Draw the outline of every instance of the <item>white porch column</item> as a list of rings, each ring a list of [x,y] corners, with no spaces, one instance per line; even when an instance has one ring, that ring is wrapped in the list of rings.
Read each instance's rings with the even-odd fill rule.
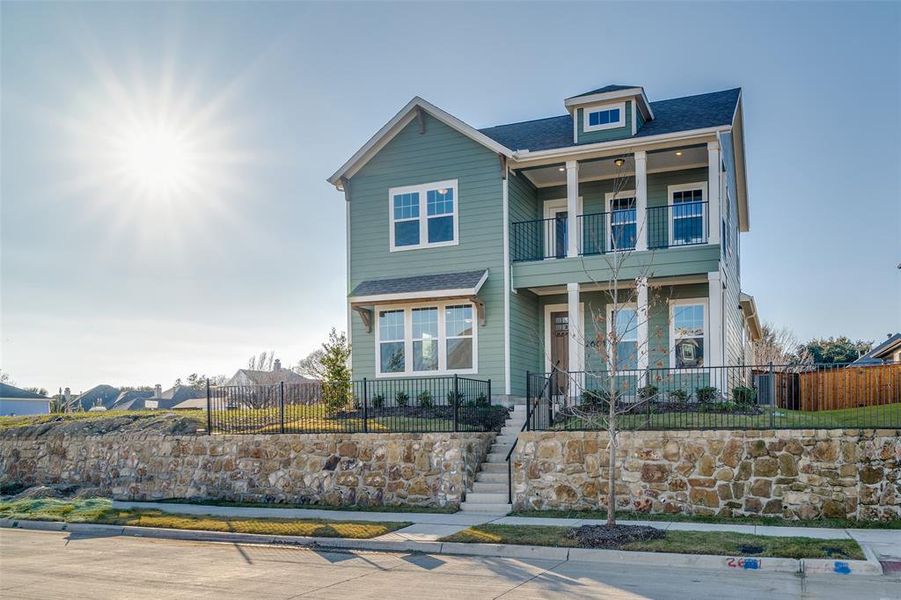
[[[708,296],[709,314],[708,319],[709,331],[707,335],[709,344],[704,361],[704,365],[710,367],[717,367],[724,366],[724,343],[723,333],[724,321],[722,276],[720,272],[708,272],[709,289]]]
[[[566,164],[567,209],[567,229],[568,233],[567,256],[572,257],[578,256],[579,252],[579,237],[578,202],[579,193],[578,184],[578,162],[574,160],[568,160]]]
[[[649,321],[648,285],[646,277],[640,277],[637,281],[637,364],[638,370],[645,371],[649,366]]]
[[[582,349],[584,342],[584,326],[580,309],[580,283],[567,283],[567,302],[569,335],[568,344],[569,371],[583,371],[582,358]],[[569,385],[570,396],[575,397],[579,392],[574,385]],[[577,380],[574,378],[570,378],[571,383]]]
[[[718,142],[708,142],[707,146],[708,150],[708,190],[707,188],[709,217],[708,226],[708,242],[712,244],[720,244],[721,220],[720,216],[721,212],[720,185],[721,169],[720,150]]]
[[[634,153],[635,173],[636,215],[636,226],[637,230],[636,249],[638,251],[648,250],[647,212],[647,160],[645,151],[638,151]]]

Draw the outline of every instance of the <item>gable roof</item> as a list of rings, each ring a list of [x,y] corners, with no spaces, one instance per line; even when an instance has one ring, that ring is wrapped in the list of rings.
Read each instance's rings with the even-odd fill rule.
[[[641,88],[641,86],[616,84],[611,84],[573,96],[567,99],[578,98],[597,94],[621,91],[632,89]]]
[[[339,188],[343,178],[351,176],[363,166],[386,144],[392,139],[408,124],[415,118],[419,111],[423,111],[455,130],[494,151],[508,157],[512,156],[512,151],[462,121],[421,98],[416,96],[377,132],[340,168],[326,181]]]
[[[119,389],[109,385],[102,384],[92,388],[78,396],[75,401],[81,404],[83,410],[88,410],[98,403],[105,408],[109,408],[114,404],[119,393]]]
[[[351,294],[351,301],[360,302],[392,299],[393,295],[404,295],[405,299],[422,298],[432,298],[440,296],[464,296],[477,294],[488,275],[488,269],[450,273],[420,275],[400,278],[382,279],[364,281],[357,285]]]
[[[13,399],[11,398],[24,399],[37,399],[50,400],[46,396],[39,394],[4,383],[0,383],[0,398]]]
[[[867,353],[856,360],[851,364],[883,364],[883,359],[889,354],[901,347],[901,333],[895,333],[873,348]]]
[[[631,139],[706,128],[732,125],[741,89],[737,88],[722,91],[650,102],[655,118],[646,122]],[[573,117],[569,114],[560,116],[502,125],[481,129],[481,133],[516,151],[536,151],[563,148],[578,145],[573,143]]]

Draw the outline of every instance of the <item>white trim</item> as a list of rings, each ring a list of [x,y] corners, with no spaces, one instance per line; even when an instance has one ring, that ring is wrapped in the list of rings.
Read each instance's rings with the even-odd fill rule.
[[[581,107],[582,111],[582,129],[584,133],[620,128],[625,126],[626,101],[615,103],[599,104]],[[589,124],[589,117],[590,113],[614,110],[619,110],[619,117],[618,121],[593,126]]]
[[[676,184],[667,186],[668,227],[668,248],[674,246],[674,223],[675,217],[674,210],[673,193],[678,192],[691,191],[700,189],[702,193],[702,202],[708,202],[708,210],[701,210],[702,222],[702,237],[706,232],[706,243],[713,243],[710,239],[708,217],[709,206],[708,186],[707,182],[698,182],[694,183]],[[693,245],[694,243],[680,245]]]
[[[613,226],[611,205],[614,198],[618,200],[633,198],[636,202],[636,250],[638,243],[638,237],[640,234],[638,230],[638,219],[637,198],[635,190],[621,190],[618,192],[609,192],[605,193],[605,211],[607,215],[607,230],[605,233],[607,240],[607,251],[613,251]],[[626,251],[634,249],[632,249],[620,249]]]
[[[351,273],[351,208],[349,200],[347,200],[348,193],[345,191],[346,203],[346,209],[345,213],[346,219],[345,229],[346,241],[346,260],[345,262],[346,270],[345,284],[348,295],[350,293]],[[353,370],[353,354],[352,350],[353,346],[352,323],[352,309],[349,300],[346,307],[346,330],[347,342],[350,349],[350,353],[348,359],[348,366],[351,371]]]
[[[512,156],[513,152],[459,119],[421,98],[417,95],[377,132],[347,161],[326,181],[339,187],[341,178],[345,177],[350,178],[361,168],[383,147],[416,117],[415,109],[419,108],[446,125],[456,130],[493,151],[508,157]]]
[[[503,173],[502,188],[503,232],[504,287],[504,373],[505,377],[504,392],[507,396],[511,395],[511,367],[510,344],[510,316],[511,272],[509,233],[509,173]]]
[[[414,185],[394,187],[388,189],[389,231],[389,251],[394,252],[459,245],[459,206],[460,202],[457,179],[453,179]],[[453,211],[451,215],[453,219],[453,239],[448,241],[428,243],[428,223],[429,217],[427,213],[427,192],[437,189],[453,189]],[[419,244],[413,245],[396,246],[395,239],[394,197],[401,194],[417,193],[419,197],[418,217],[416,218],[419,222]],[[411,222],[414,218],[400,220]],[[448,215],[435,215],[434,218]]]
[[[544,309],[544,355],[545,372],[550,373],[552,368],[550,344],[551,342],[551,329],[550,314],[553,312],[564,312],[568,313],[569,308],[568,303],[559,303],[555,304],[545,304]],[[585,343],[579,344],[582,356],[578,357],[579,365],[585,365]],[[584,310],[584,302],[580,301],[579,304],[580,318],[584,326],[585,313]],[[573,369],[573,364],[568,365],[570,371],[582,369]],[[571,357],[568,357],[571,364],[572,362]]]
[[[376,305],[373,311],[375,352],[375,378],[380,379],[419,376],[450,375],[454,374],[465,375],[478,373],[478,333],[479,325],[478,310],[474,303],[466,300],[451,300],[442,301]],[[445,324],[445,309],[449,306],[465,306],[472,307],[472,354],[473,365],[471,369],[448,370],[446,366],[446,346],[447,340]],[[416,308],[436,308],[438,312],[438,369],[429,371],[412,371],[413,356],[412,310]],[[380,332],[380,322],[379,315],[380,311],[404,311],[404,371],[396,373],[381,373]],[[451,339],[459,339],[467,336],[456,336]]]
[[[598,151],[621,149],[636,149],[662,142],[677,140],[681,143],[689,143],[694,137],[707,137],[718,133],[731,131],[731,126],[717,126],[669,133],[643,137],[639,139],[629,138],[567,147],[536,151],[522,150],[515,151],[513,155],[514,162],[523,163],[532,160],[536,161],[548,158],[576,157]],[[514,165],[514,168],[522,168],[526,165]]]
[[[716,244],[720,243],[721,231],[721,217],[722,211],[720,191],[720,183],[722,176],[722,156],[718,141],[707,143],[708,155],[708,208],[711,226],[708,231],[708,242],[712,244]]]
[[[653,174],[680,171],[707,167],[707,161],[700,163],[691,163],[669,167],[650,169],[647,170],[647,174]],[[622,172],[616,174],[604,175],[589,177],[580,177],[579,183],[609,180],[627,176],[634,176],[634,171],[623,170]],[[565,186],[565,183],[558,183],[538,184],[531,178],[529,174],[532,169],[525,169],[518,172],[527,177],[534,187],[541,189]]]
[[[634,163],[635,167],[634,171],[636,207],[636,251],[646,251],[648,247],[647,214],[647,186],[648,182],[647,171],[647,155],[646,151],[640,150],[634,153]]]
[[[709,300],[706,298],[686,298],[684,299],[672,299],[668,301],[669,353],[669,367],[676,372],[686,371],[700,367],[687,367],[680,369],[676,368],[675,347],[674,307],[690,305],[702,305],[704,308],[704,329],[703,340],[704,348],[703,367],[718,366],[710,364],[711,354],[711,344],[710,315]]]
[[[632,107],[631,114],[631,135],[635,135],[638,129],[637,124],[637,114],[638,110],[637,108],[637,104],[633,99],[630,103]]]
[[[434,299],[434,300],[458,297],[464,298],[476,295],[480,290],[487,279],[489,272],[486,270],[476,285],[471,288],[453,288],[412,292],[380,294],[350,297],[349,302],[356,304],[384,302],[422,300]]]

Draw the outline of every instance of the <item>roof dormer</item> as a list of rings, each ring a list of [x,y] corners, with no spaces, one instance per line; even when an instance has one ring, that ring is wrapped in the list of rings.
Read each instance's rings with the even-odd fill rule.
[[[565,106],[573,118],[574,144],[594,143],[626,138],[635,135],[645,122],[655,118],[642,86],[609,85],[565,99]]]

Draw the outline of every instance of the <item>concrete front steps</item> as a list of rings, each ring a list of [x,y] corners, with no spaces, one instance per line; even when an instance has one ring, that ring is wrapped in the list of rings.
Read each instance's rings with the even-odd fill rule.
[[[466,494],[466,499],[461,505],[461,511],[469,513],[506,514],[513,508],[508,502],[508,475],[506,457],[516,440],[526,419],[526,405],[515,405],[511,414],[489,451],[485,461],[476,476],[472,491]]]

